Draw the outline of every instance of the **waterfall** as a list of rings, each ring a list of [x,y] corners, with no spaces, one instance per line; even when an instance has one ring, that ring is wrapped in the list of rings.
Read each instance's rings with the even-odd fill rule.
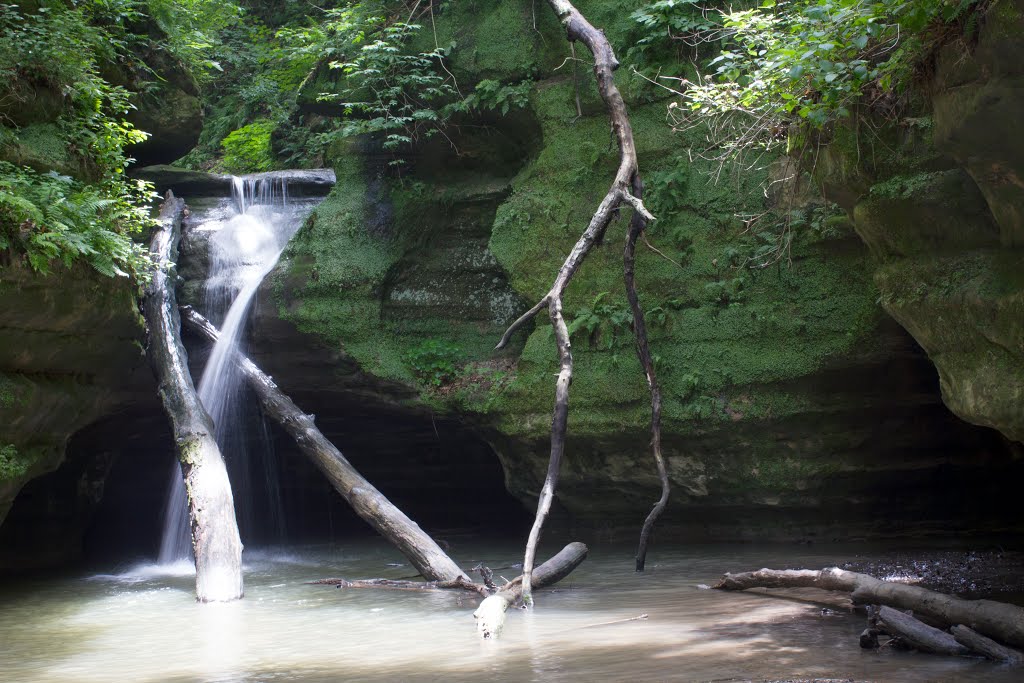
[[[250,305],[262,281],[273,268],[288,241],[314,206],[308,201],[289,201],[288,183],[297,173],[283,172],[232,178],[232,207],[211,211],[207,220],[200,220],[197,230],[209,230],[209,273],[205,284],[204,315],[220,327],[220,337],[210,353],[197,388],[198,396],[213,420],[216,440],[228,465],[242,540],[248,543],[259,528],[271,541],[284,541],[284,528],[276,463],[265,424],[253,405],[247,405],[242,377],[231,359],[235,350],[242,350],[245,325]],[[175,463],[172,469],[170,492],[165,509],[164,528],[158,560],[164,564],[191,558],[191,536],[185,489],[179,465]]]

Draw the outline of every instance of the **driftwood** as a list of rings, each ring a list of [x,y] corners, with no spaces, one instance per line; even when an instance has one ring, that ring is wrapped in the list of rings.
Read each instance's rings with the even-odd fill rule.
[[[491,591],[484,585],[461,579],[446,582],[434,581],[422,581],[376,578],[372,579],[352,580],[341,578],[327,578],[309,582],[312,585],[330,585],[337,588],[354,589],[368,588],[407,591],[465,590],[485,596],[489,595]]]
[[[176,276],[173,267],[177,254],[184,203],[169,192],[160,212],[160,221],[151,243],[152,258],[156,264],[143,306],[150,337],[147,355],[157,377],[160,397],[171,424],[187,493],[196,568],[196,594],[199,602],[226,601],[243,597],[243,584],[241,562],[242,545],[239,536],[228,474],[214,435],[213,423],[197,395],[187,364],[187,357],[180,338],[180,322],[174,289]]]
[[[315,426],[313,417],[304,413],[277,386],[274,382],[243,354],[235,353],[235,360],[249,384],[258,397],[265,413],[282,426],[296,441],[301,450],[313,461],[357,514],[379,533],[396,546],[425,579],[440,582],[471,581],[428,534],[394,505],[356,470],[343,455]],[[182,318],[189,327],[214,343],[219,335],[215,327],[193,308],[181,307]]]
[[[526,545],[523,567],[522,597],[525,604],[531,607],[534,563],[542,529],[550,511],[557,485],[566,440],[569,392],[573,371],[573,363],[568,328],[563,315],[562,297],[569,283],[594,245],[600,242],[609,224],[625,203],[644,218],[640,228],[653,218],[633,190],[640,187],[636,149],[631,127],[624,101],[614,82],[614,72],[619,65],[612,48],[604,33],[595,27],[567,0],[547,0],[565,28],[570,43],[581,42],[588,47],[594,57],[594,70],[600,95],[607,109],[620,152],[620,163],[612,184],[557,274],[549,291],[530,309],[510,325],[497,345],[497,349],[503,348],[515,332],[536,316],[542,309],[547,308],[555,338],[559,359],[551,432],[551,444],[548,469],[538,500],[537,512]],[[646,345],[646,338],[638,338],[636,343]],[[648,374],[649,382],[653,380],[653,374]],[[662,478],[663,486],[667,481],[667,476]]]
[[[956,625],[964,625],[983,635],[1010,646],[1024,647],[1024,608],[989,600],[968,600],[935,592],[921,587],[883,581],[867,575],[832,567],[821,570],[761,570],[737,574],[726,574],[714,588],[724,590],[742,590],[750,588],[791,588],[812,587],[827,590],[849,592],[854,603],[883,605],[902,610],[910,609],[921,618],[941,625],[946,628]]]
[[[879,627],[892,636],[901,638],[904,642],[923,652],[944,655],[966,655],[970,651],[957,641],[951,634],[928,625],[903,612],[883,605],[875,617]]]
[[[963,625],[956,625],[950,629],[956,641],[975,653],[996,661],[1017,665],[1024,663],[1024,653],[1018,650],[1004,646],[986,637]]]
[[[525,573],[504,586],[496,593],[484,599],[474,613],[479,634],[485,639],[491,639],[499,636],[504,626],[506,613],[509,607],[521,601],[525,604],[526,600],[524,589]],[[535,569],[532,577],[534,586],[539,588],[555,584],[570,574],[585,560],[589,549],[584,543],[574,542],[566,546],[560,552],[543,564]]]

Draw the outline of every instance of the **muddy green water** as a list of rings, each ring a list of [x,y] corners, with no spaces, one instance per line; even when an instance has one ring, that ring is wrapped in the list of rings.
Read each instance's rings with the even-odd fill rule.
[[[863,548],[833,549],[738,546],[652,548],[646,574],[633,573],[630,547],[593,547],[586,563],[559,590],[540,592],[534,613],[512,612],[501,641],[480,642],[471,616],[477,601],[466,594],[337,589],[304,583],[327,576],[400,578],[411,572],[401,557],[382,542],[365,541],[341,547],[308,547],[246,553],[246,599],[231,604],[199,605],[193,601],[193,580],[188,567],[122,566],[107,573],[5,582],[0,589],[0,680],[13,683],[64,681],[108,683],[114,681],[232,682],[241,681],[718,681],[802,678],[833,678],[875,681],[1021,681],[1023,673],[979,660],[860,650],[857,640],[864,618],[849,614],[823,615],[821,606],[797,600],[705,590],[724,570],[793,566],[822,567],[865,554]],[[466,540],[455,544],[453,556],[467,567],[481,560],[496,568],[519,561],[519,548],[490,546]],[[648,619],[608,625],[594,625],[644,614]],[[515,568],[495,572],[511,578]]]

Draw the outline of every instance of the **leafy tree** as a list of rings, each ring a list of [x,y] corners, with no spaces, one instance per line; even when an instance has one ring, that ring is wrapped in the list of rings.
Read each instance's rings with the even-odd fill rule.
[[[705,6],[697,15],[695,0],[662,0],[634,13],[633,17],[648,33],[640,43],[649,47],[684,36],[690,44],[722,46],[701,73],[673,80],[683,101],[670,107],[677,128],[712,124],[721,159],[733,158],[746,150],[776,147],[790,139],[792,131],[818,131],[849,115],[853,107],[870,88],[890,92],[904,88],[929,47],[927,29],[965,19],[983,0],[764,0],[753,6],[710,13]]]
[[[36,12],[23,12],[15,5],[0,5],[0,76],[4,77],[0,100],[11,106],[28,99],[35,89],[47,88],[60,95],[55,128],[59,145],[76,161],[82,178],[77,179],[46,169],[22,167],[0,161],[0,249],[21,253],[33,269],[46,273],[55,259],[69,265],[80,257],[104,275],[142,275],[148,270],[143,250],[133,243],[130,236],[149,224],[148,205],[152,197],[151,187],[123,176],[129,162],[124,148],[147,137],[123,119],[130,107],[130,93],[100,77],[101,65],[123,57],[127,59],[132,36],[126,25],[138,18],[137,4],[129,1],[97,0],[69,6],[59,3],[42,3]],[[12,126],[0,126],[0,137],[8,147],[22,144],[22,131]]]

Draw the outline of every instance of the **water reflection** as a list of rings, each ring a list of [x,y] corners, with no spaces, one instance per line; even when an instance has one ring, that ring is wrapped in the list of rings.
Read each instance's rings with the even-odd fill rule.
[[[118,681],[201,683],[273,681],[719,681],[825,677],[877,681],[1019,681],[1017,673],[980,661],[900,653],[865,652],[856,645],[863,619],[845,614],[829,616],[816,604],[700,589],[697,585],[713,583],[723,570],[771,566],[824,566],[851,556],[785,548],[689,548],[669,553],[663,550],[644,576],[633,573],[631,548],[597,547],[572,580],[556,590],[539,592],[534,613],[512,612],[500,642],[480,642],[471,616],[478,600],[461,594],[339,589],[305,583],[328,576],[397,578],[411,573],[403,559],[381,542],[341,548],[287,548],[245,554],[247,598],[236,603],[201,605],[194,602],[190,576],[140,565],[83,577],[6,584],[0,591],[0,669],[5,680],[29,683],[59,681],[103,682]],[[464,567],[483,561],[498,568],[519,560],[518,546],[467,545],[455,557]],[[645,613],[649,619],[608,624]]]

